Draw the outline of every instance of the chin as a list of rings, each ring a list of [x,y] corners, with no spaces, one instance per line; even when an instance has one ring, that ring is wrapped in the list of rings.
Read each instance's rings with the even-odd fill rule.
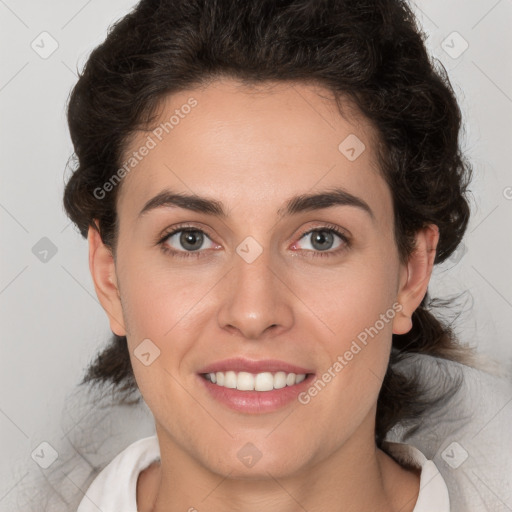
[[[302,471],[306,463],[305,459],[290,455],[289,445],[281,445],[282,449],[277,451],[267,446],[261,448],[257,448],[257,440],[254,444],[249,442],[236,449],[217,454],[219,458],[214,461],[205,461],[204,465],[214,472],[226,476],[228,474],[230,479],[250,480],[267,480],[272,477],[275,478],[282,478],[294,475]],[[260,443],[261,447],[265,443]],[[229,456],[225,455],[229,452]]]

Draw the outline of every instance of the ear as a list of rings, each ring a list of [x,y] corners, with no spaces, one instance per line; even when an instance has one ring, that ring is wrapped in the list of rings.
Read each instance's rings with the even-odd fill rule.
[[[412,314],[420,304],[426,294],[434,263],[439,236],[439,229],[435,224],[430,224],[417,232],[415,239],[415,248],[409,258],[407,264],[402,264],[400,272],[400,281],[397,300],[403,308],[395,315],[393,323],[393,334],[404,334],[410,331],[412,327]]]
[[[89,254],[89,267],[98,298],[109,319],[111,331],[120,336],[126,335],[121,302],[118,286],[114,259],[111,251],[103,242],[98,231],[90,225],[88,232]],[[93,221],[98,225],[96,220]]]

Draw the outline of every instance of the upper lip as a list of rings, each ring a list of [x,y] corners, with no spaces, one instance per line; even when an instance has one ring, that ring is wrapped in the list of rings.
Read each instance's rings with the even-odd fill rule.
[[[231,358],[209,364],[198,372],[202,374],[220,372],[232,371],[239,372],[243,371],[255,374],[266,372],[274,372],[283,371],[287,373],[304,374],[313,373],[312,371],[307,369],[287,362],[274,359],[257,360],[253,360],[242,358]]]

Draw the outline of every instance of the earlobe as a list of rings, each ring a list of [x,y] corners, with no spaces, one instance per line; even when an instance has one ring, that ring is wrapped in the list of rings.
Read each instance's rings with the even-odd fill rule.
[[[439,229],[435,224],[430,224],[417,232],[415,239],[416,242],[414,251],[412,252],[406,265],[401,265],[401,276],[397,300],[401,304],[402,308],[400,312],[395,316],[393,323],[393,334],[406,334],[412,327],[412,315],[418,307],[427,292],[428,286],[433,268],[439,236]]]
[[[127,335],[123,319],[123,315],[114,259],[111,250],[104,244],[98,231],[94,227],[89,226],[88,234],[89,252],[89,267],[98,298],[109,319],[111,331],[119,336]]]

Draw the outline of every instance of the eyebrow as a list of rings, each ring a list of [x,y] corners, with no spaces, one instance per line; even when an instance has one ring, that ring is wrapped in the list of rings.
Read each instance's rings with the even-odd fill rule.
[[[341,188],[335,188],[317,193],[297,195],[288,200],[283,208],[278,209],[277,213],[279,217],[289,216],[303,212],[317,210],[335,206],[350,206],[358,208],[365,212],[375,221],[374,213],[365,201]],[[177,207],[209,215],[226,218],[227,214],[221,202],[214,199],[199,196],[194,194],[175,193],[167,189],[161,192],[147,202],[139,213],[139,218],[153,210],[165,207]]]

